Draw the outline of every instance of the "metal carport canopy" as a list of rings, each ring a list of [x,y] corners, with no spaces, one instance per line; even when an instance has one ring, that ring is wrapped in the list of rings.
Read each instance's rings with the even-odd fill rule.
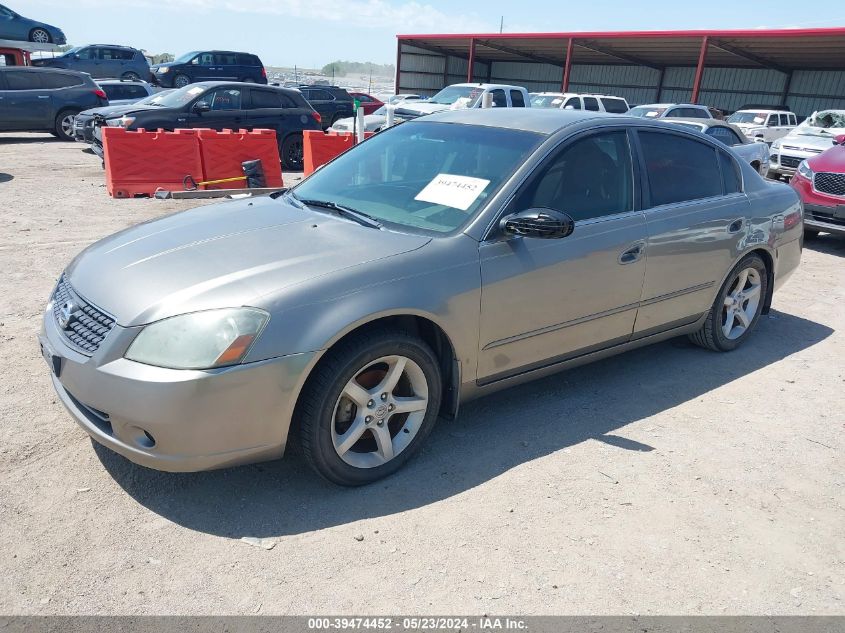
[[[567,90],[568,69],[574,64],[618,64],[639,65],[659,69],[669,66],[697,66],[696,79],[693,88],[693,102],[697,99],[703,67],[766,68],[788,73],[794,70],[845,68],[845,28],[840,28],[783,29],[598,32],[458,34],[414,34],[398,35],[397,62],[401,56],[401,45],[405,44],[444,55],[459,57],[469,61],[468,80],[472,78],[474,61],[530,61],[558,65],[563,68],[562,89]],[[397,63],[397,87],[400,68]]]

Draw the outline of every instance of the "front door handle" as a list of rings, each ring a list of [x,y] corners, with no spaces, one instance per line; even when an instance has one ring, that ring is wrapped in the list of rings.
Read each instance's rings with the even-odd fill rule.
[[[618,262],[623,265],[633,263],[640,259],[645,249],[645,245],[642,243],[637,243],[620,254]]]

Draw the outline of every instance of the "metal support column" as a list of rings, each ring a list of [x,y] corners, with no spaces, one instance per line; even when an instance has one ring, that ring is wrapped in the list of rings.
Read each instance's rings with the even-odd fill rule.
[[[702,42],[692,92],[691,103],[696,104],[698,100],[703,73],[709,41],[709,36],[705,35],[702,39]]]
[[[561,87],[562,92],[568,92],[569,87],[573,49],[573,38],[569,38],[568,40]]]
[[[470,40],[469,58],[468,61],[467,80],[468,84],[473,82],[474,69],[474,64],[476,48],[476,41],[473,37]]]

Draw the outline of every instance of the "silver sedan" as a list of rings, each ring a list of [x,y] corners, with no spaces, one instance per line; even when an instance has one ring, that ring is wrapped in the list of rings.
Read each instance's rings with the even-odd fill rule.
[[[694,129],[704,134],[715,138],[733,149],[741,158],[747,162],[764,177],[768,174],[770,163],[770,152],[769,147],[765,142],[752,140],[745,136],[741,129],[734,125],[721,120],[711,119],[676,118],[678,119],[667,119],[668,122]]]
[[[676,125],[586,112],[518,108],[447,112],[408,122],[377,135],[334,160],[294,188],[266,197],[207,206],[133,227],[89,246],[65,269],[46,308],[39,340],[55,391],[78,424],[97,441],[141,465],[169,471],[201,470],[281,457],[290,438],[297,438],[307,461],[324,478],[342,485],[366,484],[393,472],[420,449],[438,417],[455,417],[460,402],[560,370],[671,337],[688,334],[700,346],[727,353],[748,339],[777,289],[800,263],[803,209],[795,192],[786,185],[767,183],[721,143]]]

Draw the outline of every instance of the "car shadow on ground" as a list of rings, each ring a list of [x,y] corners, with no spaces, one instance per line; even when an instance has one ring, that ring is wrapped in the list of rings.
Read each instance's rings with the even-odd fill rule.
[[[59,139],[49,134],[28,136],[13,136],[4,134],[0,134],[0,144],[22,144],[45,143],[62,143]]]
[[[841,257],[845,257],[845,236],[829,234],[823,234],[811,239],[805,240],[804,247],[819,252]]]
[[[0,184],[8,182],[14,179],[14,177],[12,174],[4,173],[0,172]]]
[[[446,499],[482,484],[519,465],[588,440],[601,441],[620,450],[647,452],[654,448],[613,433],[624,426],[682,404],[805,349],[827,338],[834,331],[826,326],[791,315],[775,312],[761,319],[757,332],[740,350],[722,355],[694,347],[685,337],[653,345],[511,389],[465,405],[456,421],[440,420],[421,453],[394,476],[363,488],[345,489],[323,482],[296,454],[279,461],[203,473],[173,474],[142,468],[94,442],[95,451],[109,473],[125,491],[150,510],[186,528],[227,537],[255,536],[264,537],[296,534],[408,510]]]

